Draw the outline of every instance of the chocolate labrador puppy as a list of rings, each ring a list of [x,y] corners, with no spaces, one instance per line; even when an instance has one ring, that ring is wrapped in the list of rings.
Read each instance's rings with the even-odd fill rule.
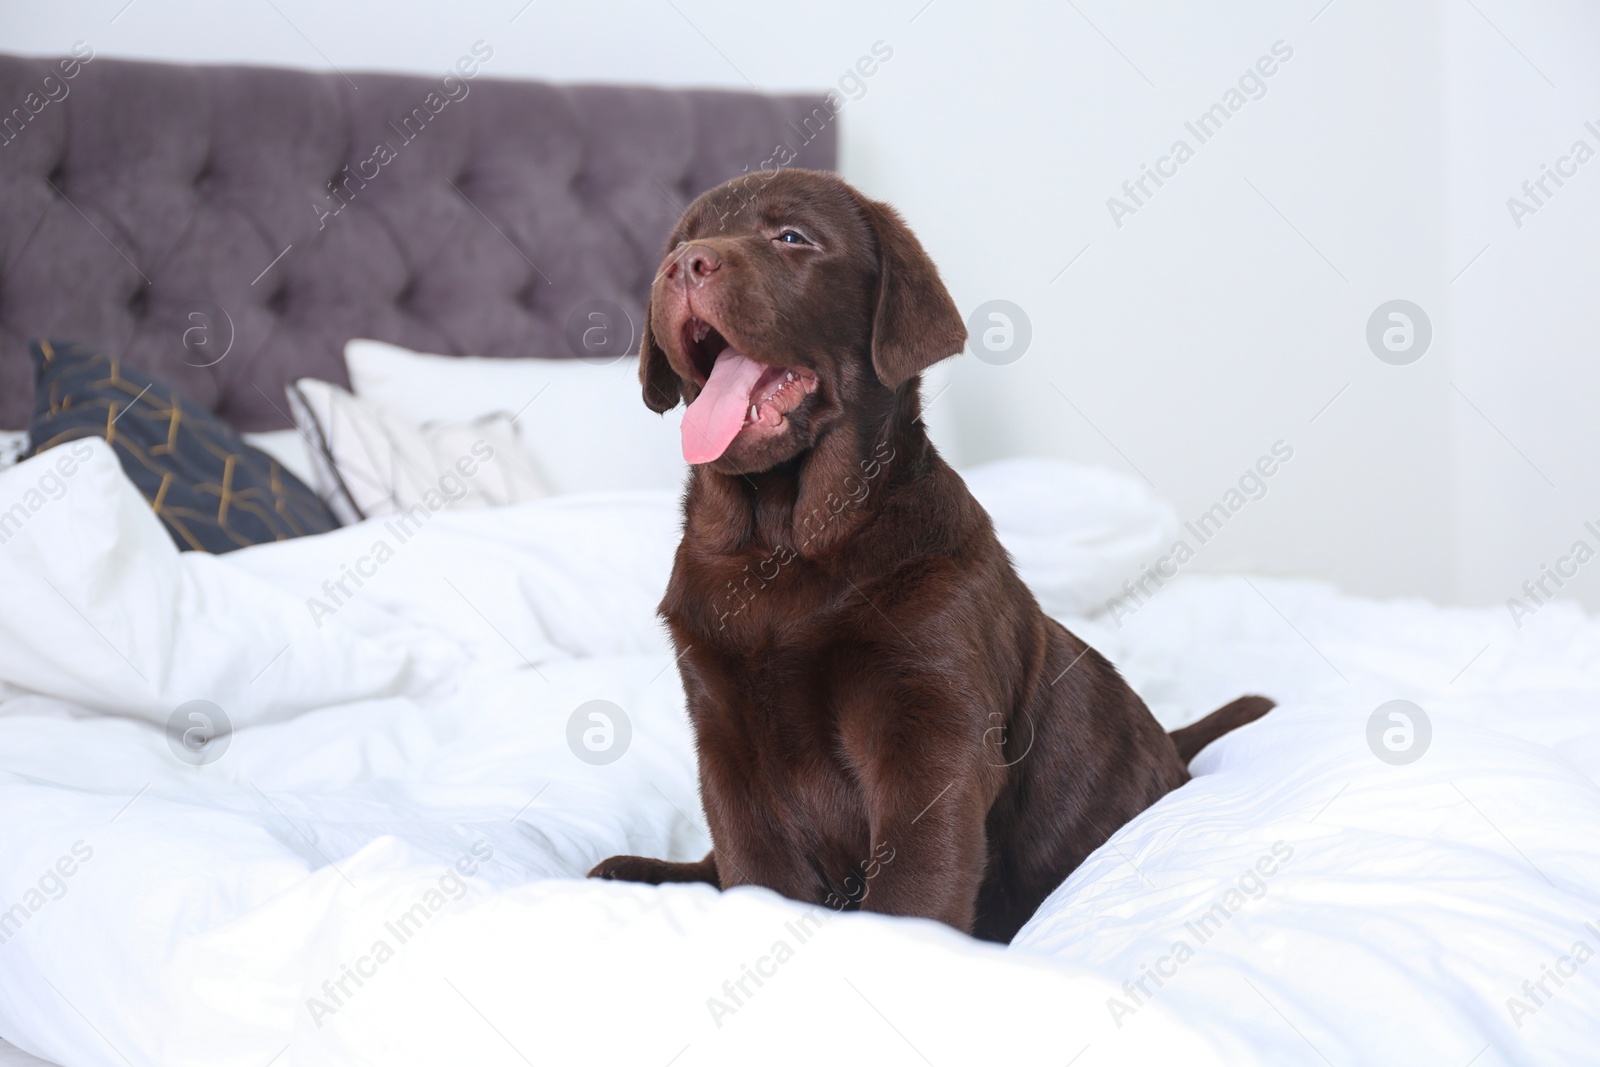
[[[967,330],[931,259],[897,213],[827,173],[790,170],[741,178],[699,196],[679,221],[651,293],[640,368],[645,404],[661,413],[686,400],[681,443],[692,470],[685,495],[685,531],[660,611],[671,631],[697,741],[701,792],[714,850],[695,864],[621,855],[598,864],[591,876],[647,882],[704,881],[721,887],[757,884],[798,900],[937,920],[981,938],[1008,942],[1051,891],[1118,828],[1187,779],[1186,762],[1213,739],[1268,712],[1272,701],[1248,696],[1169,736],[1107,660],[1044,614],[997,539],[990,518],[931,444],[921,422],[920,371],[962,349]]]

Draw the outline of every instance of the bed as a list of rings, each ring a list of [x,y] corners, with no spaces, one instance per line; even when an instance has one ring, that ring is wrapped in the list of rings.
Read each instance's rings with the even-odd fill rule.
[[[1571,606],[1550,603],[1535,616],[1354,599],[1316,582],[1187,573],[1112,611],[1107,603],[1178,535],[1173,511],[1137,482],[1059,461],[1015,459],[964,472],[1043,606],[1116,662],[1169,728],[1250,690],[1277,697],[1280,708],[1201,753],[1191,781],[1120,830],[1057,890],[1009,948],[978,944],[936,924],[804,907],[764,891],[587,883],[582,872],[616,852],[697,859],[707,847],[681,690],[654,608],[666,581],[680,517],[670,488],[622,488],[437,515],[327,620],[306,607],[380,536],[377,520],[219,555],[179,551],[103,443],[87,443],[67,484],[0,543],[0,1031],[17,1063],[157,1065],[869,1063],[1569,1064],[1594,1060],[1600,1023],[1600,627]],[[572,309],[602,299],[637,320],[661,239],[688,197],[804,141],[798,163],[831,168],[836,140],[816,97],[538,85],[481,79],[329,218],[328,190],[437,79],[246,70],[93,60],[0,151],[0,428],[20,429],[33,405],[27,337],[73,335],[173,383],[244,431],[284,431],[284,385],[307,374],[345,382],[344,343],[359,336],[457,356],[562,358]],[[206,760],[185,759],[171,726],[211,708],[237,725]],[[53,61],[0,57],[0,99],[24,99]],[[0,472],[0,514],[40,488],[45,454]],[[184,343],[196,315],[232,347],[215,363]],[[598,724],[623,739],[598,756],[584,738]],[[632,390],[623,362],[605,369]]]

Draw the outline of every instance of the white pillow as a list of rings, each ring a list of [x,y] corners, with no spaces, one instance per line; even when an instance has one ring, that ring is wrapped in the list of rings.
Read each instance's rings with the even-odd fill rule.
[[[287,389],[292,415],[310,443],[318,492],[343,523],[399,515],[421,505],[433,513],[446,508],[494,506],[531,501],[549,495],[543,476],[521,446],[510,414],[492,413],[468,422],[439,422],[421,426],[330,383],[302,377]]]
[[[1177,513],[1142,482],[1119,473],[1057,459],[1018,456],[962,470],[962,475],[973,495],[991,515],[999,540],[1048,615],[1082,616],[1103,610],[1109,598],[1125,595],[1124,582],[1141,580],[1144,569],[1170,550],[1180,531]]]
[[[680,441],[681,407],[661,416],[643,406],[636,357],[602,365],[579,359],[520,359],[461,357],[420,354],[388,343],[360,339],[347,342],[345,355],[354,393],[415,421],[468,420],[495,411],[510,411],[516,418],[519,434],[556,493],[651,489],[682,490],[686,472]]]
[[[316,480],[315,470],[305,436],[299,428],[274,431],[240,433],[242,440],[248,445],[264,452],[308,486],[314,485]]]

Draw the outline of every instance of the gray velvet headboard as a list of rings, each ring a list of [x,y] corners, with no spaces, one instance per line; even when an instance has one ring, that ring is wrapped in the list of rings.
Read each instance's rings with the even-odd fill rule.
[[[283,385],[301,375],[344,383],[343,343],[368,336],[424,351],[495,356],[571,356],[565,337],[568,316],[588,301],[611,300],[641,325],[644,299],[667,233],[681,208],[698,192],[771,160],[778,145],[799,152],[792,165],[833,168],[837,129],[821,97],[546,84],[475,77],[441,78],[157,64],[92,58],[67,78],[59,60],[0,56],[0,429],[25,428],[34,398],[26,341],[41,334],[90,343],[175,386],[245,431],[285,428]]]

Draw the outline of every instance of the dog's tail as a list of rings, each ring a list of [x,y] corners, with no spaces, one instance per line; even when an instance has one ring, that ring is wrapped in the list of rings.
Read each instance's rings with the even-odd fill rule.
[[[1248,695],[1239,698],[1216,710],[1191,725],[1169,732],[1182,762],[1186,765],[1203,749],[1213,741],[1237,728],[1259,719],[1276,706],[1275,701],[1262,696]]]

